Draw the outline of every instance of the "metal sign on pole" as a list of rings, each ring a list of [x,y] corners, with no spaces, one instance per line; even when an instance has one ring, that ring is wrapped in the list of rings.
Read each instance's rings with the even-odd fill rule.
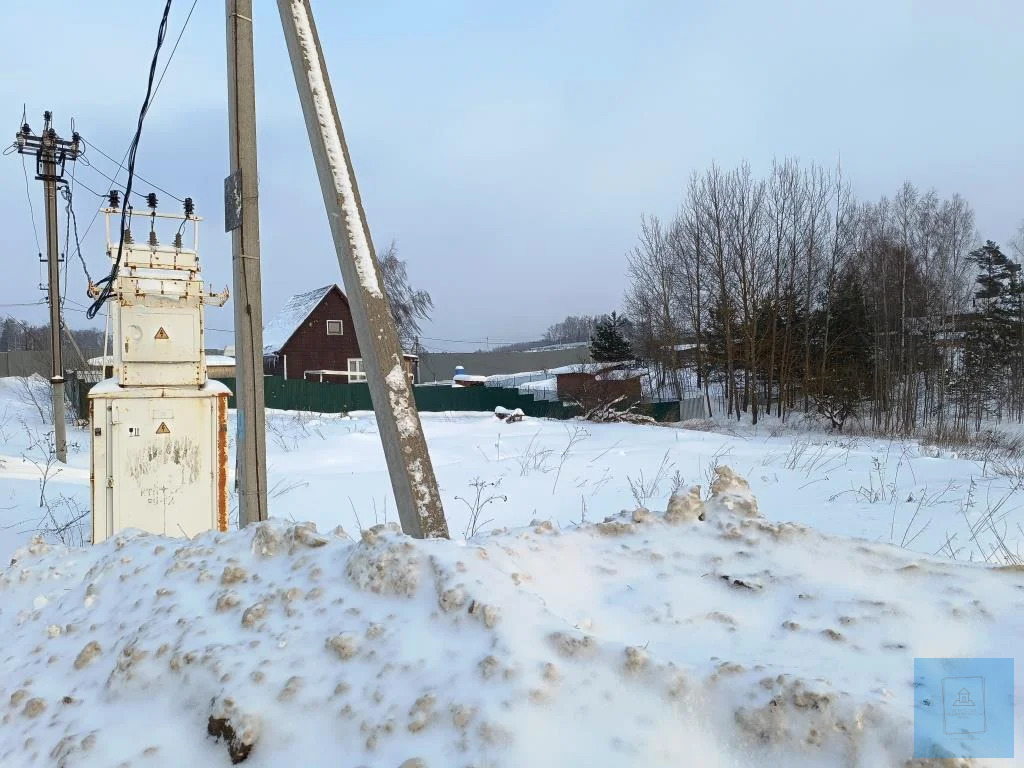
[[[340,268],[351,308],[358,344],[364,359],[367,379],[403,531],[412,537],[449,537],[436,480],[410,384],[404,370],[402,351],[358,191],[354,173],[308,0],[277,0],[292,67],[316,165]]]

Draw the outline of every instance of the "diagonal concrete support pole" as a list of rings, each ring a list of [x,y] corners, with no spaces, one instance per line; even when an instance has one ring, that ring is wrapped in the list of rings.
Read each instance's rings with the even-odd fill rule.
[[[417,538],[448,537],[448,529],[411,386],[404,370],[402,351],[358,191],[354,173],[308,0],[277,0],[284,32],[346,291],[347,292],[403,532]]]

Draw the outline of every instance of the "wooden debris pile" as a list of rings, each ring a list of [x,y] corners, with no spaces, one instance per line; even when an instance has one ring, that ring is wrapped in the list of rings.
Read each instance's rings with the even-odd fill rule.
[[[627,423],[645,425],[656,425],[657,421],[649,416],[633,412],[635,405],[619,411],[614,407],[618,405],[625,399],[624,395],[609,402],[600,404],[584,412],[580,418],[589,421],[599,423]]]

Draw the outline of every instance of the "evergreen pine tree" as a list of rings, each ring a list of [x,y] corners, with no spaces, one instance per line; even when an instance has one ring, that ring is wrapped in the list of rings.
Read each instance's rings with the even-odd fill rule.
[[[631,360],[633,356],[631,345],[627,338],[629,327],[628,319],[618,315],[614,311],[609,315],[603,316],[596,324],[590,342],[590,353],[593,360],[597,362],[621,362]]]
[[[965,335],[961,370],[954,386],[972,406],[977,425],[989,405],[990,401],[999,397],[1000,387],[1005,385],[1009,364],[1021,356],[1020,326],[1024,288],[1020,278],[1021,266],[1005,255],[995,243],[987,241],[985,245],[971,252],[968,258],[978,266],[977,289],[974,296],[975,316]]]
[[[811,398],[819,414],[829,419],[833,428],[841,432],[846,420],[856,414],[861,404],[868,398],[870,391],[872,364],[871,323],[861,282],[852,271],[840,276],[832,295],[827,320],[827,335],[825,309],[819,309],[812,314],[810,321],[812,348],[812,387]]]

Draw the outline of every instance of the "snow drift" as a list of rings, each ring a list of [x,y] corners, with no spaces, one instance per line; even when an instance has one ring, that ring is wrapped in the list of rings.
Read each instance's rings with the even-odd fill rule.
[[[563,531],[546,521],[468,542],[410,540],[387,526],[374,526],[353,542],[341,528],[323,535],[311,525],[272,521],[229,534],[207,534],[187,542],[129,533],[90,549],[52,548],[38,540],[20,551],[0,576],[0,714],[0,765],[5,766],[318,766],[540,766],[913,765],[913,656],[1014,655],[1024,631],[1024,572],[924,559],[897,549],[763,520],[744,480],[722,466],[707,497],[698,488],[672,498],[664,515],[641,508]]]

